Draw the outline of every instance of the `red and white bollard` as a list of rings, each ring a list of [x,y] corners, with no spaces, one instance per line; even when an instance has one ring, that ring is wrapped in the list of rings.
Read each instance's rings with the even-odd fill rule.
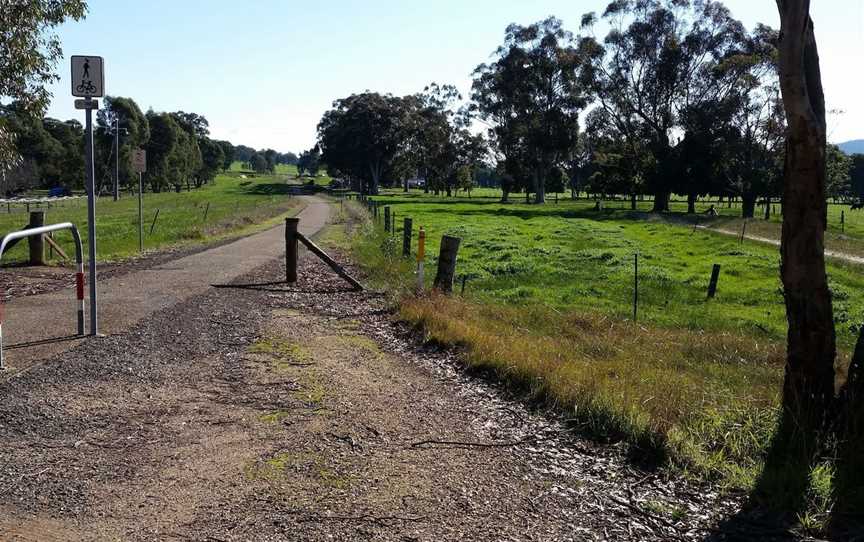
[[[5,366],[3,354],[3,344],[2,325],[4,318],[5,314],[4,313],[3,292],[0,290],[0,371],[5,370]]]
[[[84,274],[84,265],[82,261],[77,264],[76,281],[76,296],[78,304],[77,320],[78,326],[78,335],[84,335],[85,332],[84,327],[85,324],[84,317],[85,304],[84,299],[85,283]]]

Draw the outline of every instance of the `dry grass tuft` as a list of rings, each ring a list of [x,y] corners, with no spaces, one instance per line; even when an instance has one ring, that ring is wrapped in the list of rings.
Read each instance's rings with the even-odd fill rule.
[[[581,429],[595,437],[626,441],[646,459],[666,458],[701,477],[720,480],[730,487],[749,487],[756,476],[775,425],[784,358],[783,347],[742,335],[675,330],[635,325],[599,315],[566,313],[538,305],[514,307],[475,303],[434,294],[426,297],[403,299],[400,316],[423,330],[429,340],[464,347],[467,365],[491,372],[532,399],[564,410]]]

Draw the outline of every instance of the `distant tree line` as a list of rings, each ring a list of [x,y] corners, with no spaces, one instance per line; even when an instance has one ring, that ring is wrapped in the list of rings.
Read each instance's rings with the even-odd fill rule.
[[[262,173],[273,172],[276,164],[296,164],[299,158],[293,153],[280,153],[271,149],[261,151],[242,145],[234,146],[229,142],[209,138],[209,122],[203,115],[183,111],[160,113],[150,110],[144,114],[132,98],[106,96],[97,113],[94,128],[94,150],[97,192],[102,192],[113,186],[115,171],[115,155],[119,156],[118,170],[121,189],[137,187],[138,176],[133,169],[131,159],[134,148],[144,148],[147,153],[147,171],[143,178],[152,192],[198,188],[214,179],[218,172],[229,169],[233,161],[238,160],[254,171]],[[3,169],[2,194],[13,193],[28,189],[62,187],[70,189],[84,188],[84,134],[82,124],[76,120],[62,121],[30,115],[16,102],[6,106],[0,105],[0,120],[14,137],[13,142],[18,158],[14,164]]]
[[[745,217],[753,217],[757,201],[780,197],[786,123],[777,73],[778,31],[761,24],[748,32],[720,2],[615,0],[599,15],[590,12],[582,17],[579,36],[571,33],[554,17],[526,26],[511,24],[492,60],[475,69],[470,102],[462,104],[453,87],[432,85],[422,93],[401,97],[368,92],[337,100],[318,124],[318,144],[331,175],[349,178],[361,189],[375,193],[381,185],[394,185],[416,174],[427,179],[427,188],[448,193],[478,183],[500,185],[505,202],[513,192],[522,192],[542,204],[548,191],[588,192],[597,196],[627,195],[635,209],[637,198],[652,197],[654,211],[667,211],[672,193],[686,197],[691,214],[699,197],[738,198]],[[864,197],[860,158],[850,158],[831,145],[828,150],[828,196],[843,201]],[[610,27],[606,37],[594,36],[594,28],[600,19]],[[478,136],[470,126],[485,125],[485,137]]]
[[[419,175],[426,179],[426,191],[451,193],[459,189],[471,189],[475,172],[485,164],[488,148],[486,138],[470,131],[471,111],[461,102],[461,97],[453,86],[432,84],[421,93],[402,97],[369,92],[353,95],[334,102],[333,109],[325,113],[318,126],[318,148],[331,176],[346,179],[355,189],[376,194],[380,186],[402,183],[406,191],[409,177]]]
[[[239,145],[235,148],[233,159],[242,163],[244,167],[257,173],[273,173],[277,164],[287,164],[296,165],[298,162],[298,156],[292,152],[280,153],[272,149],[267,149],[258,151],[253,148],[243,145]]]

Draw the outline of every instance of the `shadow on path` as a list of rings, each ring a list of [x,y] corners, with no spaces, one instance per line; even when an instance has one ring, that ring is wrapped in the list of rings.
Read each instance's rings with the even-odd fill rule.
[[[23,348],[41,345],[57,343],[82,339],[86,338],[86,335],[70,335],[68,336],[56,337],[44,339],[22,342],[9,345],[4,345],[4,350],[10,350]]]

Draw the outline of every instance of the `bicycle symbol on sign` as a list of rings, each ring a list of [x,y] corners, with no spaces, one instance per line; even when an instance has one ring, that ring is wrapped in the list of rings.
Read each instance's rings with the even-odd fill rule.
[[[76,87],[76,91],[81,93],[94,94],[97,90],[95,86],[90,80],[84,81]]]

